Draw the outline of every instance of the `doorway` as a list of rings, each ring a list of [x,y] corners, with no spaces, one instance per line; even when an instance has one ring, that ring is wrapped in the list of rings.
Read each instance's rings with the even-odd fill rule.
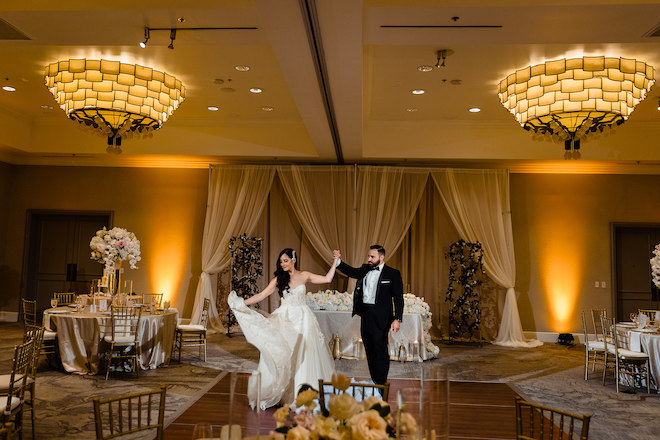
[[[90,259],[90,251],[89,242],[97,230],[110,225],[113,215],[108,212],[56,212],[30,211],[28,215],[27,233],[27,269],[25,299],[36,300],[38,311],[48,308],[54,292],[66,292],[89,293],[92,280],[101,277],[104,265]]]
[[[660,301],[658,289],[652,282],[650,262],[656,244],[660,243],[660,225],[615,225],[613,227],[615,253],[615,279],[616,293],[615,304],[617,321],[630,321],[630,313],[637,313],[639,309],[659,309]]]

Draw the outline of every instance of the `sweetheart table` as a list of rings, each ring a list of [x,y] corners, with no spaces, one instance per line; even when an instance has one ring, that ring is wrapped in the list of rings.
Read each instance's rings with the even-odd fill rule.
[[[313,310],[326,341],[332,350],[334,336],[338,335],[341,342],[341,358],[355,358],[358,352],[358,357],[364,356],[363,348],[353,346],[360,337],[360,316],[354,316],[348,311]],[[427,353],[425,346],[425,338],[422,317],[418,314],[410,314],[404,313],[400,329],[394,336],[390,330],[388,338],[388,344],[391,360],[398,360],[399,348],[404,345],[408,361],[423,361],[433,358],[433,354]]]
[[[107,335],[111,335],[111,317],[110,312],[93,312],[86,311],[76,312],[68,307],[59,307],[52,309],[45,309],[43,317],[44,326],[47,330],[56,331],[62,365],[67,372],[82,374],[98,374],[100,366],[105,365],[103,361],[107,343],[102,339]],[[171,355],[175,330],[178,322],[178,310],[170,308],[167,312],[151,314],[143,310],[138,331],[139,335],[138,339],[141,347],[140,365],[141,369],[153,369],[169,361]]]

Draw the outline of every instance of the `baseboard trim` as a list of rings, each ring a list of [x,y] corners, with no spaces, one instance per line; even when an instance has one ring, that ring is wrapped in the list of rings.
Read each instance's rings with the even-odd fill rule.
[[[18,312],[2,311],[0,311],[0,322],[18,322]]]
[[[524,331],[524,336],[528,339],[536,339],[545,343],[556,343],[558,338],[559,333],[555,332],[540,332]],[[573,333],[573,336],[576,343],[584,344],[584,336],[581,332],[577,334]],[[594,340],[596,339],[595,335],[589,335],[590,340]]]

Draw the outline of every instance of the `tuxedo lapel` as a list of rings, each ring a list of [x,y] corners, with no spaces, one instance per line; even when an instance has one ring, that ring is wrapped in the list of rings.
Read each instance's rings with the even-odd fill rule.
[[[378,300],[381,288],[381,281],[382,279],[387,266],[384,265],[380,271],[380,274],[376,284],[375,304],[376,303],[378,303]]]

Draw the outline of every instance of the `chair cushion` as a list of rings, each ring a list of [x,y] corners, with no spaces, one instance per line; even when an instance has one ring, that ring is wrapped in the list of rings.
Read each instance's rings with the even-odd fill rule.
[[[9,383],[11,379],[11,375],[9,374],[3,374],[1,375],[0,376],[0,394],[2,393],[6,394],[8,392],[9,388]],[[21,380],[21,379],[20,375],[16,380]]]
[[[46,330],[44,330],[43,339],[46,340],[52,340],[56,339],[57,335],[57,333],[52,331]]]
[[[135,337],[133,336],[115,336],[114,341],[111,335],[104,336],[104,340],[109,343],[114,343],[116,346],[117,344],[124,345],[132,345],[135,341]]]
[[[5,415],[9,415],[12,413],[7,413],[7,411],[6,410],[9,396],[0,396],[0,411],[4,413]],[[10,410],[12,411],[16,409],[20,404],[21,406],[22,401],[15,396],[14,395],[12,399],[11,397],[11,405]]]
[[[640,352],[633,351],[626,349],[619,349],[618,352],[620,357],[624,358],[633,359],[644,360],[649,358],[648,354]],[[608,347],[608,353],[615,354],[614,347]]]
[[[604,351],[605,347],[604,346],[604,342],[602,341],[588,341],[588,346],[589,350],[594,351]]]
[[[177,330],[184,331],[197,331],[197,332],[201,331],[205,331],[206,329],[205,327],[201,325],[191,324],[182,324],[184,325],[179,325],[177,326]]]

